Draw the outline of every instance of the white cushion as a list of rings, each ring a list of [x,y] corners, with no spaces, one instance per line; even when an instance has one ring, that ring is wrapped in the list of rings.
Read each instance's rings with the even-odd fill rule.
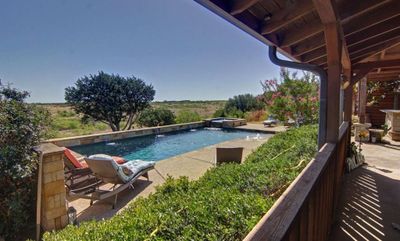
[[[112,156],[111,156],[104,154],[94,154],[96,155],[92,155],[87,158],[88,159],[94,160],[109,161],[113,160]]]

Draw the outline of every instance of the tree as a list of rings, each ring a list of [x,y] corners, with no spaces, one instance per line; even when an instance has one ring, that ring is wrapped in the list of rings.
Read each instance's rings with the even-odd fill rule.
[[[83,114],[82,120],[91,119],[108,124],[114,132],[121,129],[121,123],[125,121],[122,130],[131,129],[140,112],[149,106],[150,102],[154,99],[155,91],[152,85],[148,85],[142,80],[135,77],[122,77],[118,75],[108,74],[101,71],[97,74],[84,77],[77,80],[74,87],[68,87],[65,91],[65,98],[68,104],[71,104],[76,112]]]
[[[271,80],[267,80],[261,83],[264,91],[263,98],[264,102],[267,104],[269,111],[277,117],[280,121],[285,121],[290,118],[302,123],[316,123],[318,119],[318,115],[319,99],[318,101],[319,86],[315,75],[305,72],[301,78],[297,78],[297,72],[291,73],[286,69],[282,67],[280,75],[281,76],[280,80],[275,79]]]
[[[138,119],[138,124],[141,126],[145,126],[149,127],[167,125],[176,123],[175,122],[175,116],[172,111],[164,108],[146,108],[140,115]]]
[[[2,86],[0,82],[0,198],[0,237],[2,236],[7,240],[14,240],[21,230],[25,230],[27,225],[32,222],[35,213],[36,185],[37,159],[31,148],[39,144],[40,139],[44,137],[47,128],[49,124],[49,113],[43,108],[23,102],[30,94],[25,91],[19,91],[9,86]]]
[[[201,117],[197,112],[193,111],[187,110],[183,110],[179,112],[176,117],[176,122],[179,123],[186,123],[200,121],[203,119]]]

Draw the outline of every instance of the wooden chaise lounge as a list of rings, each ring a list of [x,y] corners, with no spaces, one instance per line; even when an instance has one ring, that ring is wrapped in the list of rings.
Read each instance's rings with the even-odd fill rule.
[[[123,164],[118,164],[111,156],[100,154],[85,158],[86,162],[93,173],[93,175],[104,183],[114,184],[111,190],[102,190],[98,184],[93,192],[87,194],[85,193],[70,193],[71,196],[80,198],[91,199],[91,206],[95,200],[103,200],[113,196],[115,196],[112,208],[114,209],[119,193],[129,187],[134,188],[133,184],[141,175],[149,179],[148,172],[149,171],[154,168],[155,163],[146,161],[137,160],[129,161]]]

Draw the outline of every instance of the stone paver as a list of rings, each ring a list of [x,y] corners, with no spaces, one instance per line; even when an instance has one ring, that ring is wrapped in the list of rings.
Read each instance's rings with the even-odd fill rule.
[[[392,140],[391,144],[362,144],[363,153],[366,158],[366,164],[348,174],[345,175],[338,212],[337,211],[338,220],[333,227],[330,240],[346,241],[347,240],[400,240],[400,231],[393,228],[392,223],[400,224],[400,142],[393,142]]]
[[[145,197],[155,191],[155,187],[163,183],[166,177],[169,175],[173,177],[186,176],[192,180],[198,179],[200,177],[209,169],[214,167],[215,159],[215,149],[217,146],[222,147],[244,147],[244,152],[243,159],[260,145],[267,141],[267,139],[273,135],[263,134],[263,139],[259,140],[252,139],[248,140],[244,139],[237,139],[221,143],[190,152],[163,160],[156,163],[155,170],[150,171],[149,174],[150,181],[148,181],[142,177],[134,183],[135,190],[127,189],[118,195],[118,203],[114,210],[111,207],[110,203],[113,199],[97,202],[91,206],[89,204],[89,200],[81,199],[73,200],[68,204],[76,209],[77,209],[78,219],[80,221],[95,219],[109,218],[124,209],[125,206],[132,200],[138,197]]]

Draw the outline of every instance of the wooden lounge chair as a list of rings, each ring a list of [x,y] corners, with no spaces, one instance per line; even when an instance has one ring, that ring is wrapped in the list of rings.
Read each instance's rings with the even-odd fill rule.
[[[95,187],[102,183],[102,181],[94,176],[91,170],[88,165],[84,159],[85,156],[77,157],[70,149],[66,148],[64,150],[65,180],[65,184],[67,188],[68,194],[69,192],[76,193],[88,193],[93,192]],[[122,164],[126,162],[122,157],[111,156],[118,164]]]
[[[64,171],[65,179],[65,184],[68,193],[72,192],[73,193],[89,193],[94,191],[96,186],[102,183],[102,181],[98,179],[93,175],[91,170],[83,159],[85,157],[77,158],[72,152],[72,151],[65,147],[64,152],[64,165],[65,173]]]
[[[242,147],[231,147],[233,148],[227,147],[217,147],[216,150],[216,164],[219,165],[223,163],[236,163],[240,164],[242,159],[243,151],[244,148]]]
[[[155,163],[138,160],[130,161],[123,164],[119,164],[114,161],[111,156],[99,154],[100,155],[94,155],[84,159],[92,171],[94,175],[104,183],[109,183],[114,184],[111,190],[104,190],[100,189],[100,186],[97,186],[95,191],[87,195],[81,195],[76,192],[75,196],[92,200],[90,201],[91,206],[95,200],[102,200],[110,197],[115,196],[114,201],[112,207],[114,209],[116,204],[119,193],[127,188],[131,187],[133,189],[133,184],[140,176],[144,176],[149,180],[148,171],[154,168]]]

